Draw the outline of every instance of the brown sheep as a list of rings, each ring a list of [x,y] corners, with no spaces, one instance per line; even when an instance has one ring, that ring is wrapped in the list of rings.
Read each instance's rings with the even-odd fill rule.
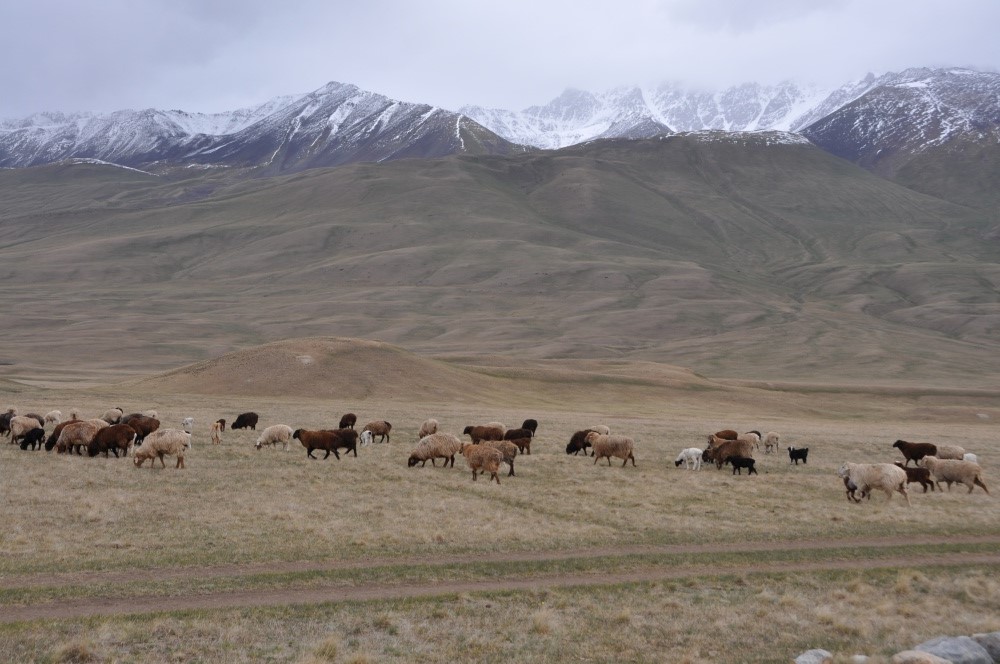
[[[348,428],[352,429],[356,426],[357,416],[353,413],[347,413],[343,415],[339,422],[338,428],[341,429]]]
[[[708,460],[716,463],[717,469],[721,469],[728,458],[734,456],[752,458],[753,441],[748,439],[723,440],[714,437],[710,437],[710,445],[705,451]]]
[[[469,467],[472,471],[473,481],[475,481],[479,472],[490,472],[491,476],[491,481],[495,479],[498,485],[500,484],[498,473],[500,464],[502,461],[502,453],[497,449],[483,445],[471,444],[463,443],[460,451],[466,459]]]
[[[137,437],[137,433],[133,427],[127,424],[115,424],[98,431],[88,446],[88,455],[93,457],[103,452],[106,458],[111,451],[115,457],[119,457],[119,449],[122,453],[121,457],[127,456],[128,449],[134,442]]]
[[[349,453],[352,449],[357,457],[357,432],[350,428],[334,430],[310,430],[298,429],[293,432],[293,438],[299,440],[307,450],[307,458],[316,459],[311,453],[315,450],[325,450],[324,461],[332,453],[339,461],[340,455],[337,448],[346,447]]]
[[[926,468],[916,467],[918,468],[910,468],[899,462],[894,462],[895,465],[901,468],[906,472],[907,480],[907,484],[916,482],[922,485],[925,494],[929,486],[933,492],[935,489],[935,485],[930,476],[930,471]]]
[[[913,443],[901,440],[897,440],[893,445],[894,448],[898,448],[905,458],[905,462],[904,467],[908,465],[911,460],[916,464],[926,456],[933,456],[937,454],[937,448],[934,444],[926,443]]]
[[[463,431],[463,435],[469,435],[474,445],[483,440],[504,440],[505,428],[487,425],[468,425]]]
[[[533,436],[532,430],[528,428],[508,429],[503,436],[503,440],[509,441],[514,443],[522,454],[531,455],[530,449]]]
[[[133,428],[137,434],[135,445],[140,445],[147,436],[159,429],[161,423],[158,419],[139,414],[134,414],[123,420],[123,423]]]
[[[390,442],[390,433],[392,426],[389,422],[382,420],[375,420],[367,423],[362,429],[362,434],[366,431],[370,431],[372,436],[380,436],[380,442]]]

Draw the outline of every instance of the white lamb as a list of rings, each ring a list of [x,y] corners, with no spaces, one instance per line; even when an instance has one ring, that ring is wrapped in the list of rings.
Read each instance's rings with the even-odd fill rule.
[[[679,455],[675,461],[675,467],[679,467],[683,463],[685,463],[685,467],[690,470],[700,470],[702,461],[703,450],[698,448],[685,448]]]

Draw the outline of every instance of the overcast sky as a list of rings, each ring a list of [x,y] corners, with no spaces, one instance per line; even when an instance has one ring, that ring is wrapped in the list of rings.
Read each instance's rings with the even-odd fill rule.
[[[246,107],[280,95],[309,92],[331,81],[346,82],[405,101],[429,103],[454,110],[465,104],[519,109],[547,102],[568,87],[598,91],[617,86],[675,81],[698,87],[716,88],[745,81],[772,83],[787,79],[833,87],[873,72],[897,71],[912,66],[964,66],[1000,72],[1000,0],[285,0],[0,0],[0,118],[17,118],[39,111],[103,111],[148,107],[213,112]]]

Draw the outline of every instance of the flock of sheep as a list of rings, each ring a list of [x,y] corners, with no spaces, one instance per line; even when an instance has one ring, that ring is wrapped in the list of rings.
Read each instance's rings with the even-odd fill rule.
[[[184,468],[184,453],[190,448],[194,419],[188,416],[181,421],[181,429],[161,429],[155,410],[126,415],[121,408],[112,408],[98,418],[82,419],[74,408],[65,422],[57,409],[42,415],[31,413],[20,416],[13,405],[0,415],[0,436],[9,435],[11,444],[19,444],[22,450],[43,448],[59,453],[126,456],[132,449],[135,465],[139,467],[148,459],[153,466],[157,458],[165,468],[164,456],[176,457],[176,468]],[[883,490],[890,500],[894,491],[902,494],[910,505],[906,484],[920,483],[925,493],[946,484],[963,483],[971,493],[976,485],[988,493],[976,456],[957,446],[897,441],[893,445],[905,457],[905,463],[844,463],[839,469],[849,500],[859,504],[874,489]],[[514,460],[520,454],[531,455],[531,445],[539,422],[528,418],[517,429],[508,429],[500,422],[466,426],[462,435],[470,437],[468,443],[455,434],[438,431],[438,421],[430,418],[420,426],[417,444],[408,457],[409,468],[442,459],[444,466],[454,466],[455,455],[463,455],[475,481],[480,474],[490,473],[490,480],[500,483],[499,470],[502,463],[509,467],[508,477],[514,475]],[[286,452],[297,439],[312,460],[317,450],[340,459],[340,451],[357,456],[357,446],[390,441],[391,423],[375,419],[356,431],[357,416],[350,412],[341,418],[336,429],[308,430],[277,423],[261,430],[255,443],[256,449],[281,445]],[[765,454],[778,453],[780,437],[776,432],[751,431],[743,434],[729,428],[708,435],[706,448],[684,448],[675,460],[675,466],[699,471],[704,463],[714,463],[718,469],[731,464],[734,474],[757,474],[753,452],[763,447]],[[621,458],[623,468],[630,460],[635,467],[635,442],[631,437],[614,433],[601,424],[574,432],[566,448],[566,454],[590,453],[596,465],[601,459]],[[235,417],[229,429],[256,429],[260,416],[248,411]],[[809,448],[787,447],[790,464],[807,463]],[[220,419],[210,424],[211,443],[221,444],[227,421]],[[47,437],[45,426],[54,425]]]

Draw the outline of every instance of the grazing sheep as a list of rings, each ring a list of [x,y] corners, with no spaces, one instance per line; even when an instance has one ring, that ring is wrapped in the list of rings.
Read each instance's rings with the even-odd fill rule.
[[[265,445],[276,445],[280,443],[283,445],[283,451],[289,451],[292,438],[294,432],[290,426],[283,424],[277,424],[265,428],[258,437],[254,447],[259,450]]]
[[[505,441],[482,441],[480,445],[491,447],[500,451],[502,456],[502,461],[508,464],[509,468],[508,476],[514,476],[514,460],[519,452],[519,448],[515,441],[503,440]]]
[[[181,422],[183,430],[188,433],[192,433],[195,419],[192,417],[185,417]]]
[[[357,442],[358,434],[354,429],[348,429],[322,430],[317,431],[300,429],[295,430],[292,435],[293,439],[298,439],[307,450],[307,458],[316,459],[312,453],[315,449],[325,451],[324,461],[332,453],[339,461],[340,455],[337,448],[345,447],[348,453],[353,450],[357,457]]]
[[[905,458],[905,467],[912,460],[915,464],[927,455],[936,455],[938,449],[935,445],[927,443],[914,443],[901,440],[896,440],[892,447],[899,449]]]
[[[431,418],[424,421],[421,425],[418,432],[418,440],[437,432],[439,424],[436,419]]]
[[[741,474],[741,468],[748,468],[748,475],[758,473],[755,469],[755,460],[751,457],[729,456],[726,460],[726,462],[731,463],[733,468],[733,474]]]
[[[743,457],[752,457],[753,445],[752,439],[740,438],[731,440],[723,439],[714,436],[710,436],[709,445],[705,451],[704,458],[709,461],[713,461],[717,467],[717,469],[721,469],[727,459],[732,456]]]
[[[217,445],[222,443],[222,438],[221,433],[224,429],[224,420],[219,420],[211,424],[210,431],[210,440],[213,445]]]
[[[753,430],[745,433],[740,437],[752,441],[754,449],[759,450],[761,441],[762,435],[759,431]]]
[[[962,460],[972,462],[978,464],[978,458],[976,454],[972,453],[965,453],[962,458]]]
[[[766,434],[763,438],[763,442],[765,450],[765,454],[773,452],[777,453],[779,445],[780,436],[777,432],[771,431]]]
[[[718,431],[713,435],[717,438],[720,438],[726,440],[734,440],[738,438],[740,434],[736,431],[731,429],[727,429],[725,430]]]
[[[62,415],[61,411],[57,410],[52,410],[45,414],[43,419],[45,424],[51,423],[57,426],[62,420]]]
[[[683,462],[688,470],[700,470],[702,461],[703,450],[698,448],[685,448],[679,455],[675,461],[675,467],[679,467]]]
[[[69,423],[61,432],[55,446],[58,453],[71,453],[75,451],[82,456],[84,449],[88,449],[91,442],[98,431],[109,426],[104,419],[93,419]]]
[[[610,435],[610,428],[605,425],[596,425],[594,426],[588,427],[587,431],[591,431],[599,433],[603,435]]]
[[[483,445],[475,444],[464,444],[463,442],[461,452],[466,459],[468,465],[472,472],[473,481],[477,480],[477,474],[488,472],[491,474],[490,480],[495,479],[498,485],[500,484],[498,473],[500,464],[502,461],[502,453],[497,449]]]
[[[9,425],[9,429],[11,437],[11,444],[19,443],[22,438],[30,431],[43,425],[33,417],[27,415],[23,416],[18,415],[11,418]]]
[[[165,468],[164,455],[177,456],[176,469],[185,468],[184,456],[186,451],[190,446],[191,433],[176,429],[159,429],[148,435],[140,446],[135,449],[134,463],[136,467],[141,467],[145,459],[151,459],[151,468],[155,468],[155,461],[158,457],[163,468]]]
[[[458,437],[449,433],[437,432],[421,438],[409,457],[408,462],[408,467],[412,467],[419,463],[424,467],[427,460],[432,460],[432,466],[436,466],[435,459],[440,458],[444,459],[443,467],[454,466],[455,454],[459,453],[463,444]]]
[[[806,465],[809,448],[801,448],[787,447],[790,459],[790,463],[794,462],[797,466],[800,459]]]
[[[579,451],[583,451],[586,457],[586,448],[591,447],[590,443],[586,441],[586,436],[595,431],[592,429],[585,429],[575,432],[572,436],[570,441],[567,445],[566,450],[567,454],[577,455]]]
[[[141,415],[155,419],[159,419],[158,410],[152,410],[142,411]]]
[[[17,408],[13,406],[9,406],[6,411],[0,415],[0,435],[6,435],[10,433],[10,420],[17,415]]]
[[[887,494],[887,499],[891,500],[893,491],[901,493],[905,498],[908,506],[911,504],[906,487],[906,474],[904,470],[895,465],[887,463],[869,464],[862,464],[846,462],[838,469],[838,477],[847,478],[861,491],[863,496],[869,493],[873,489],[882,489]]]
[[[534,437],[537,431],[538,424],[537,420],[533,419],[525,419],[520,428],[525,429],[529,429]]]
[[[380,442],[390,442],[390,436],[389,436],[392,426],[389,422],[382,420],[369,421],[363,428],[361,432],[370,431],[373,436],[380,436]]]
[[[623,458],[623,468],[631,458],[635,467],[634,448],[634,439],[623,435],[607,435],[591,432],[585,438],[593,447],[595,462],[595,466],[600,458],[607,458],[610,466],[612,457]]]
[[[67,425],[80,421],[77,419],[69,419],[57,425],[56,426],[45,443],[45,450],[50,451],[55,448],[62,431]]]
[[[954,445],[937,445],[937,454],[933,455],[939,459],[946,460],[963,460],[965,453],[965,449],[960,446]]]
[[[119,423],[124,415],[124,411],[120,408],[113,408],[106,411],[100,418],[109,424],[115,424]]]
[[[338,427],[340,429],[349,428],[353,429],[356,425],[357,417],[354,413],[345,413],[340,420]]]
[[[32,451],[37,449],[41,449],[45,438],[45,430],[41,427],[35,427],[27,432],[21,437],[20,448],[22,450],[27,450],[30,445]]]
[[[158,419],[138,414],[129,417],[123,423],[132,427],[137,432],[137,437],[135,445],[140,445],[146,436],[159,429],[161,423]]]
[[[933,492],[935,489],[935,485],[930,476],[930,471],[926,468],[919,467],[915,468],[906,467],[902,462],[894,462],[895,465],[901,468],[906,472],[907,478],[907,484],[917,482],[923,487],[923,493],[927,492],[928,486]]]
[[[533,438],[533,434],[531,430],[527,428],[520,428],[518,429],[512,429],[508,430],[504,433],[503,440],[509,441],[515,444],[521,453],[529,455],[531,454],[530,446]]]
[[[966,485],[969,489],[968,493],[972,493],[975,486],[980,486],[989,495],[988,489],[982,480],[982,468],[977,464],[969,461],[950,459],[945,460],[929,454],[923,458],[922,463],[937,483],[939,490],[941,482],[945,482],[950,492],[952,482]]]
[[[471,425],[464,428],[463,435],[469,435],[474,445],[483,440],[503,440],[506,431],[502,426],[498,427],[494,425],[481,425],[475,426]]]
[[[251,430],[255,430],[259,417],[258,413],[252,412],[248,412],[238,415],[237,417],[233,422],[230,427],[231,430],[243,429],[250,428]]]
[[[93,457],[103,452],[106,458],[111,451],[118,459],[120,449],[122,458],[127,456],[128,450],[137,438],[137,434],[134,428],[127,424],[114,424],[97,431],[88,446],[88,456]]]

